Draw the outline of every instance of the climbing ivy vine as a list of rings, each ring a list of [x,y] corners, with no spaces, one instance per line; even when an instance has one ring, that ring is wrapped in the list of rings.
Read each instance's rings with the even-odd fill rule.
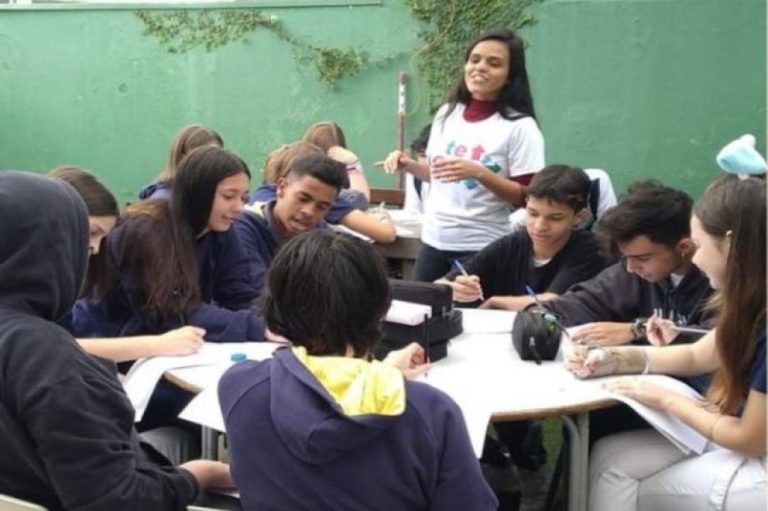
[[[282,40],[292,45],[299,64],[313,63],[318,73],[320,81],[332,88],[343,78],[359,73],[369,61],[365,52],[312,45],[300,40],[291,34],[277,17],[269,16],[258,10],[247,9],[243,10],[151,12],[143,10],[135,12],[137,16],[145,25],[144,34],[156,38],[171,53],[183,53],[201,45],[208,52],[236,41],[247,41],[247,34],[259,29],[266,29]]]
[[[254,9],[227,9],[223,10],[136,11],[136,15],[145,25],[144,34],[155,38],[171,53],[184,53],[196,47],[202,47],[208,52],[236,41],[247,41],[247,34],[260,29],[265,29],[292,46],[300,64],[313,63],[321,82],[332,89],[341,79],[357,74],[370,65],[380,65],[392,60],[397,55],[387,56],[373,63],[365,51],[317,46],[302,41],[289,32],[279,19]],[[517,30],[534,22],[533,16],[525,12],[526,8],[542,0],[403,0],[415,18],[424,23],[424,28],[417,34],[423,43],[422,47],[412,51],[421,75],[429,87],[429,102],[431,107],[436,107],[461,71],[463,54],[466,44],[486,28],[502,26]]]
[[[415,18],[424,23],[425,27],[418,34],[424,45],[415,55],[420,74],[429,87],[429,103],[431,108],[436,108],[443,101],[445,94],[455,83],[462,70],[464,54],[467,44],[484,31],[493,27],[505,27],[516,31],[535,22],[534,17],[525,10],[530,6],[544,0],[404,0]]]

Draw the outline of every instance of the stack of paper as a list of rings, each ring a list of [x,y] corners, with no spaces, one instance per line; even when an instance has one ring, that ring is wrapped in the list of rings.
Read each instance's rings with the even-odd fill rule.
[[[401,324],[414,326],[423,323],[425,319],[431,317],[432,313],[432,307],[428,305],[396,300],[392,300],[390,308],[385,318],[386,321]]]
[[[651,408],[632,399],[618,394],[612,394],[615,398],[627,404],[685,454],[693,453],[702,454],[709,441],[702,435],[669,412]],[[667,376],[659,375],[647,375],[639,377],[651,383],[660,386],[694,400],[703,401],[703,397],[697,392],[682,382]]]

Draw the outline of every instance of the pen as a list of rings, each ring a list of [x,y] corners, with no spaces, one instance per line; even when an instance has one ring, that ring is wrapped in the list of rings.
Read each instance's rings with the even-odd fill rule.
[[[538,298],[535,292],[530,285],[525,285],[525,289],[529,296],[533,299],[535,303],[544,312],[544,319],[551,322],[561,329],[562,333],[570,340],[571,338],[569,333],[565,327],[561,323],[553,313],[547,312],[548,310],[542,303]]]
[[[676,326],[673,329],[679,333],[700,334],[706,334],[710,332],[710,330],[706,329],[692,327]]]
[[[383,161],[378,161],[373,163],[374,166],[377,167],[383,167],[385,162],[385,161],[381,160]]]
[[[538,298],[535,292],[529,285],[525,285],[525,289],[528,295],[533,299],[535,303],[539,308],[543,310],[547,310]]]
[[[424,355],[424,363],[428,365],[430,360],[429,353],[430,340],[429,321],[429,317],[425,314],[423,323],[424,327],[423,331]],[[428,372],[424,372],[425,379],[428,375]]]
[[[455,267],[463,276],[467,276],[468,278],[469,274],[464,267],[458,259],[453,259],[453,263]],[[482,301],[485,301],[484,298],[482,291],[482,287],[480,285],[480,295],[479,299]]]

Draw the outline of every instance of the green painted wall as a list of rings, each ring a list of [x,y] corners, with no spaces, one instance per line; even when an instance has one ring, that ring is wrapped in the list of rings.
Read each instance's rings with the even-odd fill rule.
[[[130,9],[0,9],[0,167],[43,171],[62,163],[77,163],[98,172],[123,201],[132,200],[138,187],[151,180],[163,165],[172,135],[185,123],[200,122],[218,129],[230,147],[258,170],[268,150],[298,137],[311,122],[333,118],[345,128],[350,146],[360,153],[375,186],[393,183],[369,165],[393,148],[396,136],[396,77],[402,68],[410,75],[408,133],[411,138],[428,118],[427,106],[409,54],[419,47],[415,23],[400,1],[385,0],[379,5],[308,8],[263,8],[281,19],[292,32],[321,46],[364,49],[375,59],[395,57],[341,83],[335,92],[318,83],[313,68],[297,66],[291,48],[267,32],[253,33],[246,44],[237,43],[208,53],[200,49],[181,55],[168,54],[155,40],[142,36],[143,26]],[[765,2],[761,0],[672,0],[548,1],[532,9],[539,23],[524,33],[530,44],[528,59],[538,114],[546,139],[548,160],[609,169],[619,190],[638,177],[655,177],[698,194],[714,174],[713,154],[727,141],[748,131],[756,134],[764,151],[766,112]]]

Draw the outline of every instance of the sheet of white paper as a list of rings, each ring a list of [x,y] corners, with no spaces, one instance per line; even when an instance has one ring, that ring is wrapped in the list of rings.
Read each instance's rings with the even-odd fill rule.
[[[220,432],[225,432],[225,428],[224,419],[220,407],[218,396],[217,387],[214,386],[206,389],[193,398],[185,408],[179,415],[179,418],[208,427]]]
[[[392,300],[391,305],[386,315],[385,321],[406,325],[418,325],[424,323],[425,319],[432,316],[432,307],[428,305],[398,300]]]
[[[343,225],[335,224],[330,227],[335,231],[345,233],[363,240],[372,244],[374,240],[370,237],[364,234],[357,231],[351,229]]]
[[[420,380],[425,383],[433,386],[449,394],[461,409],[473,449],[478,459],[481,458],[488,426],[493,410],[492,403],[481,394],[474,391],[475,385],[467,385],[465,381],[456,378],[455,372],[449,369],[445,370],[437,364],[427,376]]]
[[[642,404],[630,398],[616,394],[615,398],[627,404],[656,429],[686,454],[691,451],[701,455],[709,441],[702,435],[669,412],[652,408]],[[660,386],[694,400],[704,400],[700,394],[681,381],[662,375],[644,375],[639,378]]]
[[[279,344],[267,342],[249,342],[247,343],[204,343],[200,351],[195,354],[184,356],[152,357],[138,360],[130,369],[123,383],[124,388],[135,410],[135,421],[139,422],[142,418],[157,383],[166,371],[185,367],[210,366],[218,364],[229,364],[233,353],[244,353],[248,359],[261,360],[269,357]]]
[[[511,332],[516,314],[515,311],[487,309],[461,309],[463,316],[463,326],[464,332],[471,334],[505,333]]]

